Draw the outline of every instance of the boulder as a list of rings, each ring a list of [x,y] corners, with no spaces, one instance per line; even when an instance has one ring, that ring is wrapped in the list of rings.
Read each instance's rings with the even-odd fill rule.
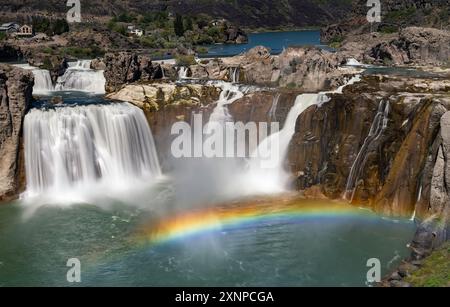
[[[118,90],[123,84],[139,81],[147,81],[157,79],[161,79],[163,75],[161,67],[158,65],[152,65],[151,59],[144,55],[137,55],[136,53],[124,52],[117,53],[107,53],[103,60],[106,66],[104,74],[106,79],[106,88],[107,92],[112,92]]]

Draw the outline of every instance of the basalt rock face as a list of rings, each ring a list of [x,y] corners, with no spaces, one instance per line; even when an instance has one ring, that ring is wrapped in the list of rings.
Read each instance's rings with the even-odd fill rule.
[[[6,66],[0,66],[0,154],[1,158],[0,167],[0,201],[4,201],[15,197],[21,186],[20,178],[21,174],[21,160],[20,156],[21,140],[21,136],[24,116],[30,106],[32,98],[32,88],[34,83],[34,79],[32,73],[18,68],[12,69]]]
[[[25,53],[28,60],[28,63],[32,66],[38,67],[49,70],[50,74],[53,84],[55,84],[58,78],[64,74],[68,67],[68,63],[66,58],[62,56],[58,55],[54,55],[50,56],[44,53],[35,52],[31,53]]]
[[[120,89],[125,84],[138,81],[147,81],[157,79],[161,79],[163,75],[160,65],[152,65],[151,59],[145,56],[134,53],[120,52],[118,53],[107,53],[104,58],[105,68],[106,88],[107,92],[112,92]]]
[[[391,63],[397,65],[412,64],[425,65],[429,64],[441,66],[450,62],[450,32],[436,29],[428,28],[410,27],[401,31],[399,35],[390,41],[386,42],[381,42],[369,48],[365,53],[366,60],[375,63]]]
[[[413,251],[412,255],[413,259],[421,259],[429,255],[433,250],[444,242],[450,239],[450,148],[450,112],[446,112],[440,119],[440,130],[430,151],[430,162],[434,167],[425,169],[429,172],[421,184],[428,184],[425,193],[418,202],[417,209],[420,214],[428,217],[419,227],[411,245]]]
[[[447,66],[450,60],[450,32],[432,28],[408,27],[397,33],[386,34],[382,33],[354,33],[348,36],[339,49],[339,54],[348,58],[351,57],[369,64],[397,65],[419,65],[424,66],[428,65],[439,66]]]
[[[284,125],[287,115],[292,107],[298,94],[296,91],[284,91],[280,92],[274,91],[259,91],[257,92],[251,93],[236,101],[228,107],[230,114],[232,115],[235,122],[241,122],[245,123],[252,122],[259,123],[263,122],[267,123],[278,122],[281,129]]]
[[[432,95],[421,89],[419,80],[404,80],[386,79],[382,77],[366,77],[363,81],[345,89],[342,95],[333,94],[330,101],[318,106],[312,106],[298,118],[296,132],[290,145],[289,164],[296,178],[295,184],[298,189],[303,190],[319,186],[323,194],[330,198],[345,198],[354,203],[367,206],[385,214],[395,216],[411,216],[416,208],[416,203],[420,193],[425,197],[426,191],[420,187],[421,178],[427,176],[424,172],[427,167],[429,151],[433,146],[440,127],[440,118],[448,108],[445,80]],[[418,217],[426,218],[429,213],[419,213]]]

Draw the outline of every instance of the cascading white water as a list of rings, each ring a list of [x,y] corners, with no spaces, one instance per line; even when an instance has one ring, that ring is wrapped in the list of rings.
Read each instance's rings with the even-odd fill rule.
[[[344,65],[349,66],[350,66],[358,68],[369,68],[374,66],[372,65],[364,64],[353,58],[348,58],[346,64]]]
[[[289,178],[289,173],[285,170],[284,165],[290,143],[295,131],[297,119],[307,108],[318,103],[320,94],[315,94],[304,94],[297,96],[296,101],[287,116],[284,126],[280,131],[269,136],[257,147],[257,153],[252,154],[255,158],[249,160],[249,167],[244,177],[250,187],[256,191],[267,193],[275,193],[285,191]]]
[[[239,67],[231,67],[229,73],[230,74],[232,83],[238,83],[239,81]]]
[[[369,133],[365,139],[363,145],[360,150],[351,168],[347,181],[346,186],[346,190],[344,198],[351,201],[353,199],[356,185],[359,175],[363,166],[364,166],[368,150],[372,143],[378,140],[387,127],[389,118],[390,105],[389,102],[380,101],[377,113],[374,118]]]
[[[160,176],[161,172],[151,131],[142,110],[127,103],[65,107],[46,110],[33,109],[26,115],[24,128],[27,189],[24,195],[25,199],[43,198],[44,202],[61,203],[88,202],[90,196],[100,194],[107,195],[119,193],[144,181],[148,181]]]
[[[105,94],[105,88],[106,80],[102,70],[95,70],[91,69],[91,60],[81,60],[76,62],[69,62],[68,65],[69,66],[65,73],[57,79],[56,85],[53,85],[49,70],[41,69],[25,64],[16,64],[14,66],[30,70],[33,72],[35,79],[35,83],[33,89],[33,94],[40,94],[45,95],[55,91],[81,91],[93,94]]]
[[[31,72],[33,72],[35,79],[35,83],[33,89],[33,93],[38,93],[36,94],[43,93],[47,93],[53,91],[54,88],[50,74],[51,73],[47,70],[41,69],[35,69]]]
[[[346,65],[349,66],[361,66],[364,65],[360,63],[360,62],[353,58],[348,58],[350,59],[347,59]]]
[[[105,86],[106,80],[102,70],[95,70],[91,69],[91,60],[83,60],[75,63],[69,63],[69,67],[64,74],[64,75],[58,78],[55,88],[56,91],[82,91],[91,93],[96,94],[105,94]]]
[[[284,165],[291,140],[295,132],[296,123],[299,116],[308,108],[313,105],[319,105],[326,102],[330,99],[327,94],[341,94],[346,86],[353,84],[360,81],[360,76],[356,75],[349,80],[342,86],[337,89],[332,91],[308,94],[302,94],[297,97],[295,103],[289,112],[282,130],[269,136],[259,145],[256,153],[252,153],[255,158],[249,159],[248,170],[244,177],[248,184],[254,189],[263,192],[275,193],[285,190],[289,181],[289,173],[285,170]]]
[[[274,96],[273,100],[272,105],[269,111],[268,116],[270,121],[275,121],[276,119],[276,112],[278,107],[278,103],[281,96],[281,95],[282,94],[278,93]]]
[[[36,94],[47,94],[52,91],[54,90],[54,88],[50,73],[48,70],[42,69],[32,66],[28,64],[15,64],[14,66],[24,69],[31,70],[34,76],[34,82],[33,93]]]
[[[218,123],[222,124],[228,121],[232,121],[232,117],[229,113],[228,109],[228,105],[232,104],[235,101],[243,97],[245,89],[243,91],[238,85],[230,84],[232,83],[222,82],[221,85],[222,91],[221,91],[219,99],[215,108],[211,114],[209,120],[209,124],[214,123]]]
[[[178,71],[178,77],[180,80],[188,78],[187,77],[188,71],[188,67],[180,67]]]
[[[69,62],[68,64],[69,68],[84,69],[91,69],[91,65],[92,61],[90,60],[79,60],[75,62]]]

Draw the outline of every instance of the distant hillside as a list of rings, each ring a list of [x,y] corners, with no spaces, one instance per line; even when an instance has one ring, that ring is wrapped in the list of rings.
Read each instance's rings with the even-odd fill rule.
[[[450,0],[382,0],[382,23],[393,24],[403,26],[415,26],[443,28],[450,24]],[[353,9],[353,14],[357,16],[365,16],[368,10],[366,6],[367,0],[354,0]]]
[[[225,18],[238,25],[255,28],[262,27],[272,28],[286,26],[298,27],[313,26],[320,26],[338,21],[347,15],[351,7],[351,0],[229,0],[165,0],[128,0],[124,1],[114,0],[81,0],[82,14],[96,16],[111,16],[126,12],[132,12],[140,14],[153,11],[167,10],[173,13],[177,12],[187,15],[205,14],[214,17]],[[0,19],[5,20],[18,13],[22,15],[39,13],[49,15],[62,15],[68,10],[65,0],[47,0],[43,1],[29,0],[0,0]]]

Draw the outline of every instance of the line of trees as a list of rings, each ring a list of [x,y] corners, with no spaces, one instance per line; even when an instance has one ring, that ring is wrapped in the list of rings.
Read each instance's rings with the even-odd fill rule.
[[[51,20],[45,17],[33,17],[32,21],[32,25],[35,32],[40,32],[45,33],[50,36],[55,35],[59,35],[69,31],[69,25],[66,19],[53,19]]]

